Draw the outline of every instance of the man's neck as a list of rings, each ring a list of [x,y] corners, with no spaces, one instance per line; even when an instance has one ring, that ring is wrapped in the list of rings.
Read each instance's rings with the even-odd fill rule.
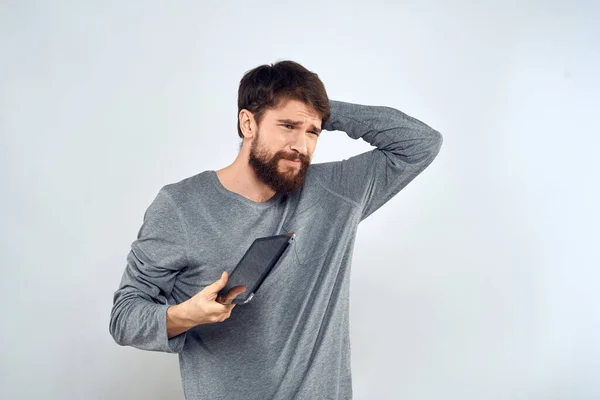
[[[273,190],[259,180],[247,161],[238,157],[231,165],[216,171],[217,175],[222,185],[228,190],[247,198],[252,201],[257,202],[265,202],[271,199],[276,194]]]

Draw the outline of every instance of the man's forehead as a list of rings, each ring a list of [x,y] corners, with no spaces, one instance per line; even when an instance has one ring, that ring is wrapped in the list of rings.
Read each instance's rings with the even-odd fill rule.
[[[320,123],[321,119],[316,110],[312,107],[300,101],[292,99],[283,102],[276,108],[270,111],[271,116],[275,119],[306,119],[310,123]]]

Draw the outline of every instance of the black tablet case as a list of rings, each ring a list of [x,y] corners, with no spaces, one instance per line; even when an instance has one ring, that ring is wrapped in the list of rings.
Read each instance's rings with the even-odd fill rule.
[[[237,296],[231,303],[242,304],[249,302],[257,291],[269,273],[279,260],[289,245],[294,240],[295,236],[292,232],[286,234],[264,237],[255,239],[229,276],[227,284],[218,294],[223,297],[233,287],[242,285],[246,287],[246,291]]]

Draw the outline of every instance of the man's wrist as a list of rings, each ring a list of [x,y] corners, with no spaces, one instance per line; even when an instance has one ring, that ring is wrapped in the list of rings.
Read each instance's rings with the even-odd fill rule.
[[[340,105],[340,101],[335,100],[330,98],[329,100],[330,110],[330,116],[326,123],[322,126],[322,130],[333,131],[338,130],[339,127],[336,126],[337,118],[336,113]]]
[[[185,329],[189,329],[195,326],[194,321],[190,317],[188,310],[189,304],[188,300],[181,303],[172,306],[167,309],[167,321],[171,322],[172,326]]]

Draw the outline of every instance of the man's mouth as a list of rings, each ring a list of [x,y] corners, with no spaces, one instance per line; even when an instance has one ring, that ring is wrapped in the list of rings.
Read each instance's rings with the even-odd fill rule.
[[[292,165],[298,165],[298,166],[302,164],[300,159],[299,161],[299,159],[295,160],[284,159],[283,161],[287,161],[286,162],[291,164]]]

